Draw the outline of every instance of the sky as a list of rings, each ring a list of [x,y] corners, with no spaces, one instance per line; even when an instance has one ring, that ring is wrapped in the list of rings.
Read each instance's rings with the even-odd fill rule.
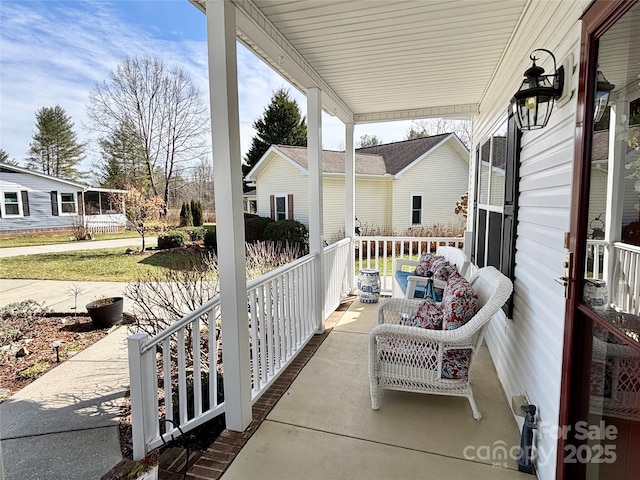
[[[58,1],[0,0],[0,147],[22,165],[35,129],[35,113],[39,108],[60,105],[72,119],[79,141],[87,143],[85,170],[99,158],[95,135],[90,131],[86,109],[90,90],[97,84],[103,82],[122,59],[128,56],[149,56],[161,58],[169,65],[177,65],[187,71],[200,90],[208,107],[209,97],[205,15],[186,0],[168,0]],[[243,46],[237,44],[241,147],[244,156],[255,133],[251,125],[263,113],[275,90],[285,86],[299,105],[302,113],[306,115],[306,99],[303,95]],[[355,140],[364,134],[375,135],[384,143],[403,139],[411,122],[356,125]],[[344,147],[344,125],[336,118],[323,114],[323,148],[341,151]]]

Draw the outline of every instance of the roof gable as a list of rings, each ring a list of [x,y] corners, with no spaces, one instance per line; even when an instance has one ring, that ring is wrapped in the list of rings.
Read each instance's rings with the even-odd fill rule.
[[[394,176],[400,174],[416,162],[420,161],[435,149],[447,141],[454,141],[454,148],[468,161],[468,152],[455,134],[448,133],[433,136],[356,149],[355,154],[355,175]],[[307,148],[298,146],[272,145],[245,178],[249,181],[253,181],[266,166],[271,153],[275,153],[296,166],[304,173],[308,171]],[[322,172],[326,173],[345,174],[345,151],[322,150]]]

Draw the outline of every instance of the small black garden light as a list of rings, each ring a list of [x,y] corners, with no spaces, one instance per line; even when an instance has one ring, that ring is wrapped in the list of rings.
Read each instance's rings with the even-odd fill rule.
[[[58,340],[54,340],[56,341],[53,341],[52,345],[56,353],[56,362],[59,363],[60,363],[59,350],[62,342]]]
[[[555,56],[547,49],[536,49],[529,55],[533,63],[531,67],[524,72],[525,77],[518,91],[514,94],[511,103],[515,116],[515,120],[520,130],[531,130],[540,129],[546,126],[552,111],[554,100],[558,99],[562,94],[564,83],[564,67],[557,68]],[[545,52],[553,59],[554,69],[554,74],[546,74],[544,69],[536,65],[538,58],[534,57],[534,52]]]

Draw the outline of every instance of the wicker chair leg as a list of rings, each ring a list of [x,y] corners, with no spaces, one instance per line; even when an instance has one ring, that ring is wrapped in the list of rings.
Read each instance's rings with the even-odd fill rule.
[[[473,393],[471,393],[471,394],[467,396],[469,402],[472,409],[474,419],[479,421],[482,417],[479,411],[473,395]]]
[[[379,410],[378,397],[378,390],[379,389],[375,388],[375,392],[373,385],[371,388],[371,401],[372,409],[375,410]]]

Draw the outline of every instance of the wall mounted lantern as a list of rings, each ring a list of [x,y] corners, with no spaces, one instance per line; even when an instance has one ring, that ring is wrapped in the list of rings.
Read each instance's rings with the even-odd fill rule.
[[[615,85],[608,82],[604,76],[602,71],[598,70],[596,80],[596,88],[594,104],[594,123],[600,121],[608,105],[610,93],[615,87]]]
[[[547,49],[535,49],[530,55],[533,65],[523,73],[525,77],[518,91],[514,94],[511,103],[515,116],[516,123],[521,130],[533,130],[542,128],[546,126],[552,111],[554,101],[561,97],[564,84],[564,67],[557,68],[555,56]],[[554,69],[554,74],[546,74],[544,69],[536,65],[538,58],[534,57],[534,52],[545,52],[553,59]]]

